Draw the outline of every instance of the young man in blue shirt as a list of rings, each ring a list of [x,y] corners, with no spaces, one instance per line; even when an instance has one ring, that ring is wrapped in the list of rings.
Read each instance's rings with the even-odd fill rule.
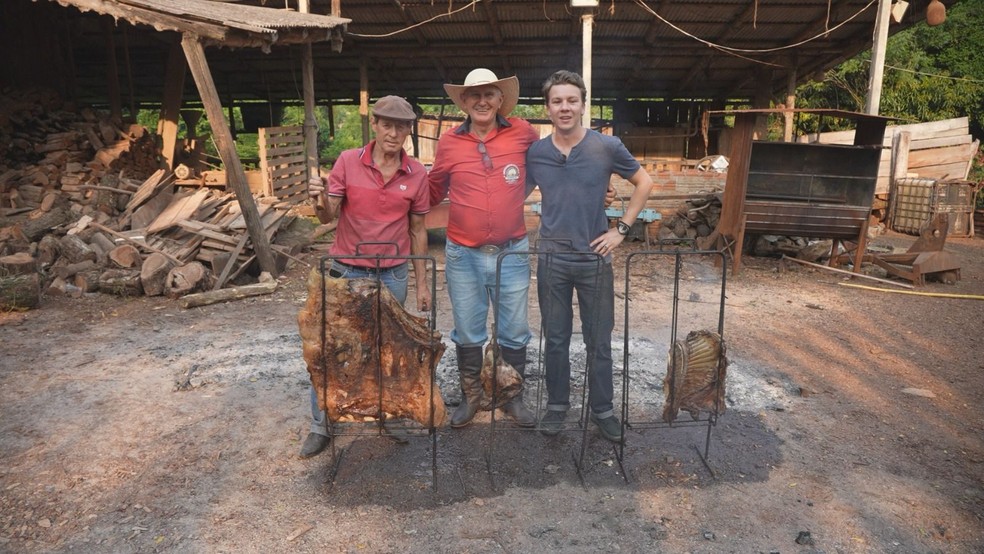
[[[542,198],[539,251],[553,253],[537,257],[537,284],[541,314],[545,330],[545,366],[548,395],[547,410],[541,421],[541,433],[554,436],[562,429],[570,403],[570,345],[573,317],[573,292],[577,292],[582,330],[587,352],[590,418],[607,440],[621,442],[621,425],[614,413],[611,342],[614,325],[614,277],[611,263],[614,250],[622,243],[647,200],[652,186],[651,178],[618,138],[602,134],[582,126],[582,116],[585,112],[586,87],[579,74],[568,71],[557,71],[543,85],[543,97],[554,130],[552,134],[534,143],[527,152],[527,194],[539,186]],[[610,229],[605,209],[605,198],[612,174],[619,174],[635,187],[622,218]]]

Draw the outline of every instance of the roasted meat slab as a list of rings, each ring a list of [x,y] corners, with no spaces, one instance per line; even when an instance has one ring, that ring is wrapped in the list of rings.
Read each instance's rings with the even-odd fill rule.
[[[665,402],[662,416],[664,421],[671,423],[676,419],[680,410],[687,411],[696,421],[701,411],[717,414],[725,412],[725,380],[727,369],[726,346],[721,336],[716,333],[704,330],[690,331],[685,340],[678,340],[668,360],[667,374],[664,382]]]
[[[522,391],[523,378],[513,366],[508,363],[499,355],[496,364],[493,342],[489,342],[486,346],[484,351],[483,364],[480,375],[483,391],[481,410],[491,410],[493,406],[493,397],[495,397],[495,407],[500,407],[507,403]]]
[[[319,269],[310,272],[307,285],[308,299],[298,316],[304,358],[322,409],[326,410],[331,421],[339,421],[343,416],[411,419],[426,427],[437,427],[444,424],[447,412],[439,391],[431,376],[445,349],[440,333],[431,330],[426,319],[408,314],[385,287],[373,279],[324,279]],[[324,287],[325,339],[322,345],[322,287]]]

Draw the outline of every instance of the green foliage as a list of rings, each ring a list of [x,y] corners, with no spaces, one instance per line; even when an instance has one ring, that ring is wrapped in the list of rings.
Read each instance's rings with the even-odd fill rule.
[[[362,135],[361,122],[357,106],[336,106],[332,108],[335,118],[334,136],[331,132],[328,107],[322,106],[317,106],[314,114],[318,129],[317,136],[319,159],[325,164],[330,166],[344,150],[358,147],[362,145]],[[304,125],[304,106],[286,106],[284,110],[282,125]]]
[[[917,122],[968,116],[974,136],[984,136],[984,52],[980,47],[984,42],[984,0],[963,0],[948,9],[946,22],[934,28],[922,23],[892,36],[888,42],[880,108],[880,114]],[[797,107],[832,108],[863,112],[867,93],[871,52],[863,53],[827,72],[822,83],[812,82],[801,86],[798,91]],[[816,120],[801,122],[801,131],[816,132]]]

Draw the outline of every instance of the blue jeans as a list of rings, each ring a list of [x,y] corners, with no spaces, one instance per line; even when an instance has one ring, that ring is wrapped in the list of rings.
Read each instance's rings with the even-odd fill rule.
[[[379,279],[389,290],[401,305],[406,301],[408,286],[408,263],[404,263],[392,268],[381,269],[378,274]],[[340,264],[333,260],[326,276],[332,278],[345,278],[350,279],[367,278],[374,279],[378,276],[374,269],[365,270]],[[310,392],[311,413],[312,417],[310,432],[322,435],[328,436],[326,413],[319,409],[317,391],[311,385]]]
[[[577,291],[582,331],[587,353],[588,403],[595,417],[603,419],[613,415],[613,366],[611,339],[614,326],[614,286],[612,265],[599,260],[576,263],[561,261],[549,256],[539,256],[537,268],[537,283],[541,315],[544,327],[545,359],[545,377],[548,394],[547,411],[568,411],[570,404],[570,344],[573,327],[573,292]]]
[[[483,346],[488,339],[487,322],[490,304],[495,306],[497,260],[499,253],[486,253],[477,248],[470,248],[455,243],[448,238],[446,245],[446,280],[452,308],[454,327],[450,334],[451,341],[462,347]],[[512,349],[520,349],[527,345],[531,337],[528,320],[528,292],[530,284],[530,270],[529,255],[525,253],[529,248],[529,240],[525,237],[512,241],[502,252],[507,253],[502,259],[499,289],[498,316],[496,333],[498,345]],[[522,254],[508,254],[510,252],[525,252]]]

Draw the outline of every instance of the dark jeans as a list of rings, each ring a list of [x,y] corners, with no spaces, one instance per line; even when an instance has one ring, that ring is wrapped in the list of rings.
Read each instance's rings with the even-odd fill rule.
[[[588,402],[592,412],[601,419],[613,415],[613,364],[611,348],[611,338],[614,327],[614,286],[612,265],[599,260],[582,263],[573,263],[557,260],[549,256],[540,256],[537,265],[537,285],[545,338],[545,367],[548,396],[547,411],[566,411],[570,404],[570,346],[573,318],[573,291],[577,292],[582,330],[587,352]]]

